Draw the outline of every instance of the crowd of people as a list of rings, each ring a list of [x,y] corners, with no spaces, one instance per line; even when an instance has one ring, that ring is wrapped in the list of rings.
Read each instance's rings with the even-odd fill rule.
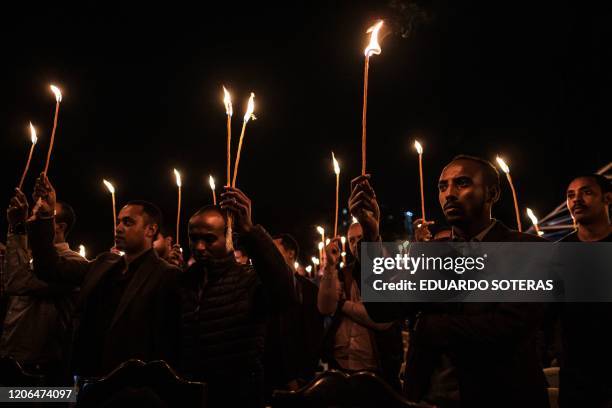
[[[348,209],[356,221],[348,228],[349,262],[343,263],[339,236],[330,239],[314,280],[295,265],[301,248],[293,237],[281,231],[272,236],[262,226],[253,223],[250,198],[238,188],[225,187],[218,204],[202,207],[188,219],[189,260],[164,228],[161,211],[153,202],[131,200],[121,208],[116,221],[115,247],[89,261],[67,247],[66,238],[75,225],[76,213],[68,203],[58,200],[53,185],[45,174],[40,174],[30,200],[17,188],[6,213],[9,226],[2,269],[3,312],[0,345],[0,357],[13,357],[27,371],[43,375],[48,386],[71,385],[76,377],[103,377],[127,359],[166,360],[183,378],[208,383],[208,406],[264,406],[274,389],[297,390],[326,368],[350,373],[373,371],[410,400],[442,407],[549,407],[544,367],[560,364],[560,406],[565,407],[612,407],[612,355],[606,351],[612,341],[612,309],[608,303],[370,303],[361,301],[360,242],[384,242],[379,204],[369,174],[352,179]],[[500,175],[489,161],[462,154],[443,167],[438,180],[439,201],[447,227],[415,221],[417,241],[542,242],[545,238],[512,230],[493,217],[493,207],[500,197]],[[612,189],[609,178],[589,173],[572,179],[567,188],[567,205],[577,228],[562,241],[581,242],[611,242],[610,212]]]

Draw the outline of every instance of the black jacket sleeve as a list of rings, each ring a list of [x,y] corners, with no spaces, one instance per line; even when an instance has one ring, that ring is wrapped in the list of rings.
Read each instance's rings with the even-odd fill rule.
[[[71,259],[59,256],[53,244],[54,234],[54,218],[34,220],[27,223],[27,230],[33,259],[34,273],[38,278],[44,281],[71,284],[79,287],[83,279],[89,268],[89,262],[84,259]]]
[[[273,309],[281,311],[292,305],[295,300],[294,292],[294,284],[292,272],[282,255],[276,247],[272,239],[262,226],[256,224],[249,233],[241,237],[241,242],[252,260],[255,269],[263,285],[267,297],[268,303]]]

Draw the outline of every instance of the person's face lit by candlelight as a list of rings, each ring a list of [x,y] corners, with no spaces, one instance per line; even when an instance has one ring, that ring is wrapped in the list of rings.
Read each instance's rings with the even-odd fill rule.
[[[472,224],[476,221],[486,221],[490,219],[492,206],[499,198],[500,191],[498,175],[494,168],[488,169],[487,164],[467,159],[459,159],[453,161],[444,168],[438,182],[439,202],[447,221],[450,225],[460,227]]]
[[[612,201],[612,192],[604,190],[606,183],[602,180],[603,186],[598,183],[595,177],[586,176],[574,179],[567,188],[567,206],[572,216],[578,224],[588,225],[600,222],[609,223],[609,208]],[[607,185],[609,186],[609,180]]]
[[[228,255],[228,251],[226,247],[226,223],[224,218],[219,210],[211,207],[197,212],[189,221],[188,231],[190,248],[193,255],[197,262],[213,259],[219,259]]]
[[[349,245],[349,249],[352,255],[355,257],[357,256],[357,251],[358,247],[357,247],[359,243],[363,237],[363,229],[359,223],[353,223],[349,228],[347,233],[347,237]]]
[[[153,244],[154,249],[157,251],[159,257],[163,259],[167,259],[172,249],[173,242],[173,238],[171,236],[167,235],[161,230],[157,235],[157,236]]]
[[[159,221],[146,212],[142,205],[134,204],[128,204],[122,208],[118,216],[118,223],[116,229],[116,248],[128,254],[136,254],[144,251],[152,247],[154,239],[157,236]]]

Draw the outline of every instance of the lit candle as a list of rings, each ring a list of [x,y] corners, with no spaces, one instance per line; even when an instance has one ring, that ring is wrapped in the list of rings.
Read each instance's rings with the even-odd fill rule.
[[[510,174],[510,170],[508,166],[503,159],[498,156],[497,155],[496,159],[500,167],[505,174],[508,181],[510,185],[513,196],[515,211],[516,220],[519,233],[522,232],[522,226],[521,222],[516,191]]]
[[[369,60],[372,55],[378,55],[382,52],[378,40],[378,33],[384,21],[380,20],[377,24],[367,29],[366,33],[371,33],[370,42],[364,51],[365,56],[364,73],[363,107],[362,116],[362,175],[366,175],[366,129],[367,107],[368,80],[369,72]]]
[[[243,124],[238,146],[237,155],[235,163],[232,183],[232,187],[236,188],[236,183],[238,171],[239,161],[240,163],[241,152],[246,126],[250,119],[255,119],[255,116],[253,115],[254,109],[254,100],[255,94],[252,92],[248,101],[247,108],[245,114],[243,118]]]
[[[180,245],[179,235],[180,227],[181,204],[181,189],[182,185],[181,176],[179,172],[175,169],[174,170],[174,174],[176,179],[176,183],[178,190],[178,204],[177,209],[176,232],[176,243]]]
[[[116,235],[116,226],[117,222],[115,194],[115,189],[113,185],[108,181],[104,179],[103,178],[103,183],[111,194],[112,203],[113,221],[113,226],[114,228],[113,239],[115,243]]]
[[[296,262],[298,261],[294,262],[294,269],[297,271],[298,270],[300,266],[298,262]]]
[[[209,185],[211,189],[213,198],[213,205],[217,205],[216,195],[215,186],[215,182],[213,177],[211,176],[213,175],[209,175]]]
[[[424,195],[423,172],[422,159],[423,149],[420,143],[415,140],[414,145],[417,151],[419,158],[419,168],[420,186],[421,202],[422,218],[422,222],[425,223],[426,219],[425,210]]]
[[[323,262],[324,252],[324,244],[323,242],[319,242],[318,244],[319,254],[319,259],[321,263]]]
[[[55,135],[58,121],[59,107],[62,100],[62,94],[60,89],[54,85],[50,85],[50,90],[54,93],[56,101],[54,120],[53,125],[50,142],[47,155],[47,158],[44,170],[44,174],[46,175],[49,167],[52,150],[53,148]]]
[[[313,269],[311,265],[307,265],[309,266],[306,266],[305,271],[308,273],[309,277],[313,278],[312,277],[312,269]]]
[[[331,241],[328,237],[325,241],[325,245],[329,245]]]
[[[323,227],[319,226],[316,227],[317,232],[321,235],[321,242],[324,242],[325,240],[325,232]]]
[[[18,187],[21,191],[26,176],[28,172],[32,157],[35,146],[37,142],[37,138],[36,131],[31,122],[29,124],[31,136],[31,146],[30,148],[28,157],[25,168],[22,174]]]
[[[339,207],[339,179],[340,169],[339,164],[335,157],[334,153],[332,151],[332,158],[334,170],[336,177],[335,203],[335,212],[334,233],[333,237],[337,236],[338,225]]]
[[[223,85],[224,97],[224,103],[226,111],[227,121],[227,161],[226,165],[227,169],[227,184],[228,188],[231,184],[231,120],[233,113],[233,109],[231,99],[231,95],[227,89]]]
[[[84,258],[86,258],[86,251],[85,246],[81,244],[80,246],[79,244],[79,255]]]
[[[341,239],[342,251],[342,258],[345,263],[346,263],[346,238],[347,237],[343,236],[339,239]]]
[[[350,225],[358,223],[358,221],[356,217],[352,216],[352,224]]]
[[[539,230],[538,220],[533,211],[529,208],[526,209],[527,214],[531,221],[538,236],[543,235],[543,232]]]

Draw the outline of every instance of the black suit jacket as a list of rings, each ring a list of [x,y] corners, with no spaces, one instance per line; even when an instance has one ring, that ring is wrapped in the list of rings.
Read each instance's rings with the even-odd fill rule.
[[[456,370],[462,407],[548,407],[546,383],[538,357],[536,346],[536,333],[543,319],[544,308],[542,304],[510,303],[406,303],[401,304],[379,303],[365,303],[368,314],[376,321],[391,321],[405,316],[415,322],[410,334],[410,342],[406,365],[404,389],[409,399],[420,401],[429,390],[431,377],[443,354],[448,356]],[[511,230],[498,221],[484,238],[484,242],[535,242],[546,241],[538,237]]]
[[[107,373],[127,359],[136,358],[146,360],[163,359],[172,364],[176,363],[180,323],[180,313],[176,277],[179,270],[158,257],[155,251],[151,250],[144,254],[142,261],[129,282],[117,307],[103,343],[102,364],[91,372],[78,372],[82,375],[101,375]],[[92,317],[88,309],[88,298],[110,270],[123,260],[121,256],[108,252],[101,254],[92,262],[72,260],[60,257],[54,249],[52,242],[54,232],[52,219],[35,221],[28,224],[28,230],[34,263],[34,272],[40,279],[50,282],[70,283],[81,288],[77,303],[75,329],[73,360],[77,371],[90,356],[88,345],[84,343],[81,322]]]

